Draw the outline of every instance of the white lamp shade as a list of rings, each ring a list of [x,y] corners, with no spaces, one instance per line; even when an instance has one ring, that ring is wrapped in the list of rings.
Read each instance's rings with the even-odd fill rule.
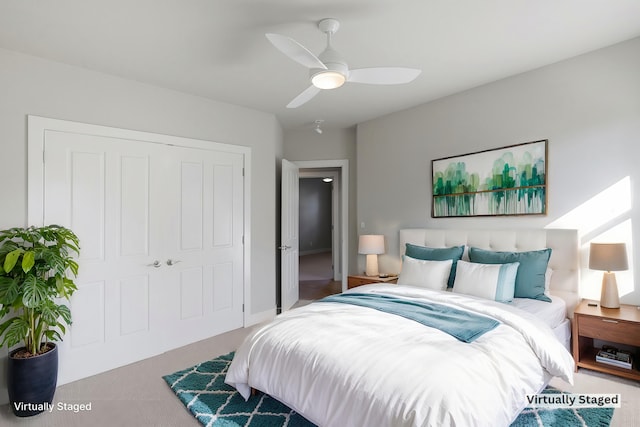
[[[361,254],[382,254],[385,252],[384,243],[384,235],[359,235],[359,241],[358,252]]]
[[[589,268],[594,270],[611,271],[622,271],[628,269],[628,263],[626,247],[625,243],[590,243]]]

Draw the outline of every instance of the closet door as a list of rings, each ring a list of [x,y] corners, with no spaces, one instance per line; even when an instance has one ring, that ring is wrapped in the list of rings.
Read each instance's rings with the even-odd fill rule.
[[[157,213],[162,209],[153,209],[154,198],[162,194],[162,174],[158,178],[155,164],[163,155],[164,146],[97,136],[62,132],[48,132],[45,141],[44,224],[60,224],[71,228],[80,238],[80,273],[76,281],[78,288],[71,301],[73,323],[60,347],[60,383],[68,382],[154,355],[162,352],[162,336],[157,326],[163,317],[158,308],[168,285],[161,271],[162,233],[166,219]]]
[[[73,324],[60,346],[59,385],[158,354],[163,352],[243,325],[243,202],[242,155],[85,134],[47,131],[45,142],[44,193],[44,224],[56,223],[69,227],[79,236],[81,245],[80,274],[76,281],[78,288],[71,301]]]
[[[242,154],[177,147],[170,147],[170,155],[163,158],[164,163],[162,168],[168,181],[164,190],[164,197],[174,201],[163,205],[168,222],[163,234],[165,246],[162,270],[168,282],[168,289],[163,302],[163,310],[166,314],[163,319],[164,342],[167,348],[174,348],[243,326],[243,158]]]

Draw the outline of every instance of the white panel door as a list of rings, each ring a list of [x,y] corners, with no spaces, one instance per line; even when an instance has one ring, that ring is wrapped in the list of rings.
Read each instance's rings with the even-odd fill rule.
[[[299,168],[293,163],[283,159],[282,164],[281,199],[281,303],[282,312],[289,309],[299,300]]]
[[[59,383],[63,384],[163,352],[160,329],[154,327],[163,314],[157,310],[166,281],[159,268],[153,265],[162,250],[163,217],[151,215],[152,195],[162,193],[161,179],[153,179],[152,162],[161,155],[163,147],[156,144],[140,143],[97,136],[48,131],[45,138],[44,203],[44,224],[62,224],[73,230],[80,239],[80,273],[76,281],[78,288],[70,303],[73,323],[60,347]]]
[[[243,325],[243,195],[243,154],[203,150],[92,135],[47,131],[45,141],[44,196],[44,223],[55,223],[67,226],[77,233],[81,242],[80,274],[77,280],[78,288],[71,301],[73,324],[60,347],[59,383],[62,384],[145,358]]]
[[[163,326],[168,348],[173,348],[243,326],[243,158],[242,154],[174,147],[162,166],[169,181],[164,189],[165,195],[177,202],[164,207],[169,222],[164,234],[166,244],[163,270],[169,281],[169,291],[164,302],[165,317]]]

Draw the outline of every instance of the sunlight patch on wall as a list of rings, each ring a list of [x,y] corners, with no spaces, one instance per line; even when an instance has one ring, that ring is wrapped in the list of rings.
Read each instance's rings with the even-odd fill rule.
[[[626,243],[629,262],[629,270],[616,272],[617,281],[620,298],[634,291],[632,224],[630,216],[632,203],[631,192],[631,181],[629,175],[604,190],[547,226],[546,228],[558,228],[577,229],[580,237],[580,258],[581,266],[580,295],[585,298],[599,300],[603,272],[588,269],[589,246],[591,242],[611,243],[618,242]]]
[[[630,177],[625,177],[558,219],[547,226],[547,228],[557,228],[578,229],[581,236],[589,235],[604,227],[619,218],[629,214],[631,210],[631,190]]]

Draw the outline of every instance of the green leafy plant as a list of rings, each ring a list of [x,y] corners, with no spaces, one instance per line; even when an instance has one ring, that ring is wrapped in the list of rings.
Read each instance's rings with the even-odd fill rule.
[[[23,342],[27,352],[33,355],[46,351],[46,342],[61,340],[71,322],[71,313],[68,307],[57,302],[62,298],[68,300],[77,288],[71,277],[76,277],[78,273],[78,263],[74,260],[73,255],[79,255],[79,239],[70,229],[55,225],[40,227],[16,228],[0,231],[0,319],[10,315],[0,326],[1,345],[10,347]]]

